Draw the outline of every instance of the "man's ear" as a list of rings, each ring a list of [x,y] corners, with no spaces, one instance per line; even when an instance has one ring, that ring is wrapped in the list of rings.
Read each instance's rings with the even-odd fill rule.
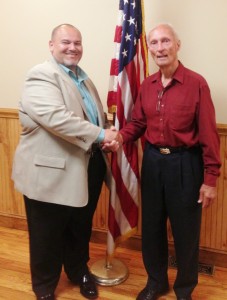
[[[177,42],[178,51],[180,49],[181,45],[181,41],[179,39]]]
[[[53,44],[52,40],[51,39],[49,42],[49,49],[52,54]]]

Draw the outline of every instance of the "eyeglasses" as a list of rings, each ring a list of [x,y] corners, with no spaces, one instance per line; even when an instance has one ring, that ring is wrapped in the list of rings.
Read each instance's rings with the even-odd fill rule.
[[[156,106],[156,111],[160,112],[161,102],[163,95],[165,91],[165,89],[162,89],[162,90],[158,92],[158,100]]]

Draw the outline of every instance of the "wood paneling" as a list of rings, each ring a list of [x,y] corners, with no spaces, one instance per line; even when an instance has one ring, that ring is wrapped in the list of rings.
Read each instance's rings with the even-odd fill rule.
[[[0,166],[0,226],[22,229],[27,229],[24,206],[21,194],[15,190],[11,179],[12,163],[14,152],[19,139],[20,128],[17,110],[11,109],[0,109],[0,157],[1,161]],[[221,175],[218,181],[218,195],[214,204],[203,212],[201,236],[200,248],[204,251],[211,253],[214,261],[220,261],[227,266],[227,191],[227,125],[223,124],[218,124],[218,131],[220,136],[221,146],[221,154],[222,162]],[[104,184],[93,222],[93,237],[103,241],[108,227],[108,212],[109,192]],[[126,242],[125,245],[131,247],[140,248],[141,226],[141,220],[139,219],[138,231],[134,238]],[[169,234],[170,246],[172,243],[171,230],[169,226]],[[218,260],[215,255],[221,254],[222,259]]]
[[[12,166],[12,162],[14,154],[15,149],[19,139],[20,127],[18,119],[18,115],[17,110],[12,110],[0,109],[0,157],[1,161],[0,166],[0,215],[7,217],[11,216],[20,219],[24,219],[25,215],[24,208],[21,195],[14,189],[13,183],[11,179]]]
[[[218,191],[217,198],[211,207],[203,210],[202,226],[200,244],[200,248],[207,248],[219,252],[227,253],[227,217],[226,219],[227,211],[227,180],[226,173],[227,164],[226,160],[227,156],[227,125],[219,125],[218,131],[219,131],[221,146],[220,150],[221,154],[222,163],[221,174],[218,180],[218,185],[217,189]]]

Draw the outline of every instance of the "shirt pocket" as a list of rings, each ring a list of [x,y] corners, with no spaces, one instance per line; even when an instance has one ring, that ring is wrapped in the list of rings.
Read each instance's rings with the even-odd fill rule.
[[[188,105],[176,105],[172,107],[170,111],[170,125],[171,129],[179,131],[186,131],[186,130],[191,128],[194,121],[195,115],[195,113],[192,107]]]
[[[65,167],[65,159],[63,158],[54,157],[50,157],[42,155],[36,155],[34,159],[34,164],[37,166],[47,167],[51,168],[64,169]]]

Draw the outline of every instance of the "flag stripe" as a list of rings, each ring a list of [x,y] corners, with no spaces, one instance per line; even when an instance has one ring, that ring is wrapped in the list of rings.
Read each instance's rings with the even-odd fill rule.
[[[121,204],[121,208],[123,212],[126,216],[129,216],[128,221],[132,227],[136,225],[138,209],[138,207],[134,202],[125,185],[122,179],[122,174],[118,164],[115,160],[116,158],[117,160],[117,155],[114,155],[113,159],[112,170],[114,172],[116,181],[116,186],[118,193],[119,199]]]
[[[140,84],[147,74],[147,51],[144,33],[143,6],[142,0],[120,0],[119,5],[118,22],[115,31],[114,41],[115,43],[115,51],[113,59],[111,60],[109,90],[107,100],[107,104],[110,110],[116,112],[115,119],[115,126],[118,130],[125,126],[131,120],[131,113],[136,100]],[[115,248],[119,242],[127,238],[136,231],[138,219],[138,212],[139,196],[138,198],[139,184],[138,151],[137,143],[127,143],[116,153],[112,153],[111,165],[112,177],[110,194],[109,215],[107,246],[107,251],[108,255],[113,255]]]
[[[121,234],[120,229],[116,221],[114,210],[112,206],[110,206],[109,209],[109,221],[108,219],[109,225],[111,225],[112,230],[111,233],[112,234],[114,239]]]

